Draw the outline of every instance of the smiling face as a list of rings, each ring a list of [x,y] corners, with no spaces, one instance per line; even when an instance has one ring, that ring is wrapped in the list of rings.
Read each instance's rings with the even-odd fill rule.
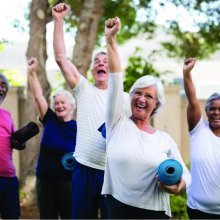
[[[207,115],[210,126],[213,129],[219,129],[220,127],[220,99],[215,99],[210,102],[210,105],[207,111],[206,110],[206,115]]]
[[[69,121],[71,120],[71,116],[70,112],[73,107],[70,103],[68,98],[65,94],[61,94],[54,97],[54,109],[56,114],[58,118],[59,119],[63,121]]]
[[[100,54],[95,57],[92,72],[92,74],[94,78],[94,83],[95,85],[104,84],[108,84],[109,74],[108,75],[107,59],[107,55],[105,54]]]
[[[5,80],[4,79],[0,77],[0,105],[4,100],[5,98],[7,93],[6,84]]]
[[[155,99],[149,99],[146,97],[157,97],[157,90],[155,86],[150,86],[146,88],[136,89],[133,93],[133,94],[131,102],[131,106],[132,116],[138,119],[143,120],[147,118],[150,118],[151,114],[153,111],[157,106],[157,100]]]

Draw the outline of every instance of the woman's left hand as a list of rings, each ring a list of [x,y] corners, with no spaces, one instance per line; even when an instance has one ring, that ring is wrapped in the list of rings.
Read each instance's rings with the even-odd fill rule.
[[[25,149],[25,143],[22,144],[12,139],[11,141],[11,145],[12,149],[21,150]]]
[[[158,180],[158,175],[156,175],[155,178],[159,187],[165,192],[171,194],[178,194],[181,190],[185,189],[186,185],[185,181],[181,178],[176,184],[170,186],[163,184],[165,183],[160,182],[159,178]]]

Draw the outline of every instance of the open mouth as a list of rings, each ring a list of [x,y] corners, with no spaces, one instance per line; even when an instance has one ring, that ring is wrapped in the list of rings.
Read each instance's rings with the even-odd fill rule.
[[[220,121],[220,118],[218,117],[212,117],[212,120],[216,121]]]
[[[3,91],[0,91],[0,97],[3,97],[4,93]]]
[[[106,74],[106,73],[103,69],[99,69],[101,70],[98,70],[97,74],[98,72],[98,74],[102,73]]]
[[[136,104],[136,107],[139,109],[146,109],[146,106],[138,104]]]

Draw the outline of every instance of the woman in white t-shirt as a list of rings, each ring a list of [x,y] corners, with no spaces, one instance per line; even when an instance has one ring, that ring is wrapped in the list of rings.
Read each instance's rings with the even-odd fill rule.
[[[107,47],[107,58],[110,78],[108,86],[108,96],[106,110],[106,135],[107,148],[106,152],[107,156],[106,161],[104,181],[102,192],[106,197],[106,202],[108,209],[108,218],[113,219],[168,219],[171,215],[169,200],[171,193],[176,194],[190,185],[191,180],[191,176],[184,163],[174,141],[167,133],[156,130],[150,125],[150,117],[154,117],[160,112],[164,105],[165,101],[163,85],[159,79],[152,76],[146,76],[142,77],[135,82],[129,93],[131,104],[132,117],[128,117],[123,110],[123,83],[119,57],[116,46],[116,36],[121,26],[119,18],[115,18],[106,21],[105,31]],[[183,175],[181,180],[174,185],[168,186],[161,183],[156,176],[158,167],[160,163],[169,158],[177,159],[183,166]]]
[[[202,115],[196,96],[191,76],[191,71],[196,63],[196,58],[189,58],[184,62],[183,71],[185,92],[188,99],[187,118],[190,136],[191,169],[192,180],[192,184],[187,190],[187,210],[190,219],[220,219],[220,94],[215,93],[207,99],[205,109],[209,122],[206,122]]]

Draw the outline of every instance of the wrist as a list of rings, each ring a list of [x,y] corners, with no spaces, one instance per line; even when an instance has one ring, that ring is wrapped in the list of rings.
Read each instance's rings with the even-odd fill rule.
[[[116,43],[116,36],[109,35],[111,36],[105,36],[106,40],[106,44],[112,46],[114,46]]]
[[[63,24],[63,19],[65,18],[59,17],[54,17],[54,21],[57,22],[62,22]]]

